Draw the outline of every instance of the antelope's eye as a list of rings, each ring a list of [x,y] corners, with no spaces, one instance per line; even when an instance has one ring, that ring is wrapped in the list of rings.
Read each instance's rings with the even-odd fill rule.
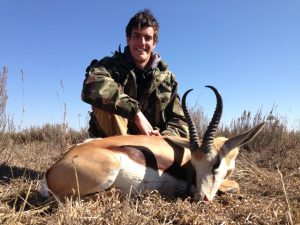
[[[217,168],[218,170],[219,165],[220,167],[221,160],[219,155],[217,155],[216,158],[215,162],[212,168],[212,169],[213,174]]]

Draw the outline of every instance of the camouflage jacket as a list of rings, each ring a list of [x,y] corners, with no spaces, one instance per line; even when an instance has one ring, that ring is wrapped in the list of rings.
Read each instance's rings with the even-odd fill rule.
[[[129,126],[134,127],[133,118],[138,111],[142,111],[145,116],[154,128],[160,131],[161,135],[173,135],[187,137],[187,132],[185,120],[179,98],[177,94],[177,82],[174,76],[168,69],[168,65],[159,59],[156,63],[155,66],[137,74],[137,70],[125,54],[129,49],[125,47],[125,52],[118,51],[111,57],[106,57],[101,60],[93,60],[86,70],[85,80],[83,84],[82,97],[83,101],[90,104],[94,107],[114,113],[123,117],[128,118],[129,122]],[[142,91],[137,84],[140,79],[136,77],[141,75],[146,74],[149,78],[147,83],[143,83]],[[139,133],[134,131],[137,128],[132,128],[131,133]]]

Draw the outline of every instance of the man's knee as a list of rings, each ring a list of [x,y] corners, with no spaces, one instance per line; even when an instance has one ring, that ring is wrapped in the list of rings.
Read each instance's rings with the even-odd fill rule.
[[[128,127],[127,129],[128,124],[128,120],[125,118],[118,115],[114,114],[95,108],[94,107],[93,112],[94,117],[99,129],[97,130],[101,130],[106,136],[123,135],[127,135]]]
[[[95,116],[93,112],[90,112],[89,128],[88,131],[90,137],[93,138],[103,137],[107,137],[107,135],[102,129],[99,125]]]

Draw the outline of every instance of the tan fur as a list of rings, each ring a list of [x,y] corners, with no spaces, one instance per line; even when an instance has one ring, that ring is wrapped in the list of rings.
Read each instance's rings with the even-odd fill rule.
[[[237,182],[230,180],[224,180],[219,189],[219,191],[223,192],[224,193],[228,193],[239,194],[240,192],[240,188]]]
[[[196,178],[196,186],[193,192],[196,199],[205,199],[212,200],[217,190],[240,191],[237,182],[227,180],[227,177],[231,174],[234,169],[234,162],[239,151],[239,147],[252,139],[262,129],[263,123],[249,131],[229,139],[222,137],[215,138],[212,147],[209,153],[205,153],[199,149],[191,153],[189,149],[189,140],[183,138],[139,135],[116,136],[100,139],[92,139],[73,146],[64,154],[62,158],[49,168],[45,175],[46,185],[52,193],[59,197],[70,196],[74,194],[87,195],[95,193],[102,190],[105,190],[115,185],[120,188],[129,191],[130,185],[134,185],[139,190],[149,190],[158,188],[161,191],[170,194],[175,194],[176,191],[183,191],[195,184],[189,182]],[[214,174],[213,169],[218,160],[222,162],[217,168],[218,172]]]
[[[86,145],[82,145],[77,148],[73,148],[59,161],[55,164],[47,171],[46,176],[47,182],[49,189],[59,197],[64,196],[70,196],[78,192],[78,187],[77,182],[80,184],[79,191],[86,194],[90,194],[94,193],[98,191],[98,185],[105,182],[105,180],[110,172],[111,171],[119,168],[119,162],[112,152],[106,149],[100,149],[99,147],[88,149]],[[106,169],[102,170],[104,162]],[[61,177],[64,179],[56,179]],[[101,165],[99,162],[101,158]],[[82,173],[85,176],[81,176]]]
[[[134,146],[141,146],[150,150],[156,158],[158,169],[163,171],[169,168],[174,162],[174,151],[183,151],[179,148],[173,147],[161,137],[154,137],[139,135],[137,136],[115,136],[103,139],[95,139],[87,142],[72,146],[67,153],[47,171],[46,176],[47,184],[52,193],[53,193],[59,197],[68,196],[78,193],[78,182],[81,195],[91,194],[99,191],[99,184],[103,184],[112,170],[118,170],[120,165],[119,158],[119,154],[125,154],[130,158],[141,165],[146,166],[144,157],[141,152],[129,149],[134,141]],[[190,152],[186,149],[179,163],[181,167],[186,164],[190,159]],[[103,189],[107,189],[110,185],[106,186],[104,185]]]

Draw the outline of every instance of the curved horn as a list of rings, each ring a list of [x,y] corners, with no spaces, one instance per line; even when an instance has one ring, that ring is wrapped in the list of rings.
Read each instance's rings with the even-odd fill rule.
[[[217,102],[217,104],[211,121],[204,134],[201,146],[201,150],[205,153],[209,152],[211,150],[216,131],[218,127],[222,115],[223,107],[223,101],[221,96],[217,89],[215,87],[211,86],[207,85],[209,86],[204,86],[213,90],[216,96]]]
[[[189,130],[190,142],[190,148],[191,152],[196,151],[200,147],[198,135],[196,127],[194,122],[187,108],[186,103],[186,97],[189,92],[193,90],[194,89],[190,89],[184,93],[182,100],[182,106],[185,117],[186,117]]]

